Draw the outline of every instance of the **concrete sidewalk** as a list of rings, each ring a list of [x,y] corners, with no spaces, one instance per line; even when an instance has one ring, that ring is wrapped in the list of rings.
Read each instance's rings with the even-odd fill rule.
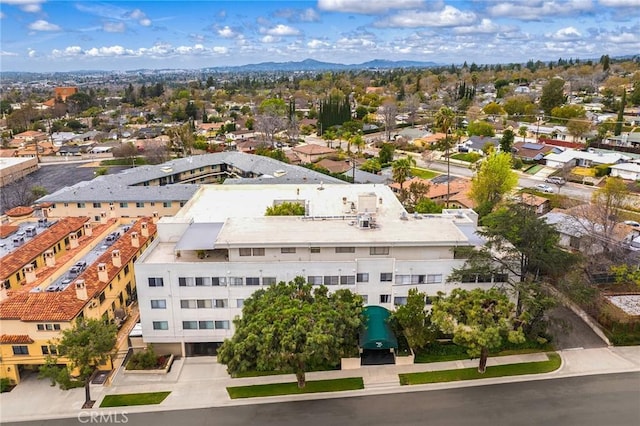
[[[366,366],[359,369],[307,373],[307,381],[348,377],[362,377],[365,385],[363,390],[315,394],[291,395],[233,400],[229,398],[225,387],[268,383],[295,382],[295,375],[280,375],[233,379],[226,372],[225,366],[218,364],[214,357],[176,359],[168,375],[130,375],[117,371],[110,386],[91,385],[91,395],[96,401],[93,412],[115,410],[98,408],[105,395],[146,392],[171,391],[170,395],[159,405],[117,408],[121,411],[129,413],[151,411],[187,409],[314,399],[324,399],[454,388],[595,374],[640,371],[640,347],[610,347],[561,351],[562,365],[557,371],[544,374],[507,377],[400,387],[398,377],[400,373],[444,370],[462,368],[477,367],[478,360],[464,360],[400,366]],[[81,407],[84,400],[83,388],[65,391],[49,386],[49,382],[38,380],[33,373],[11,392],[0,394],[0,423],[57,418],[76,418],[82,411]],[[491,357],[487,366],[543,361],[547,359],[546,353]]]

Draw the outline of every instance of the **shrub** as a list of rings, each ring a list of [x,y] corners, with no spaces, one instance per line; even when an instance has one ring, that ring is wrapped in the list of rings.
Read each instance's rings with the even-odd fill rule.
[[[517,170],[520,170],[523,166],[523,161],[519,158],[514,158],[513,161],[513,168]]]
[[[601,165],[595,166],[595,177],[603,177],[609,175],[611,168],[610,170],[610,165],[605,164]]]
[[[158,363],[158,356],[156,355],[152,345],[148,345],[146,349],[140,352],[133,354],[127,364],[127,369],[132,370],[140,370],[153,369],[157,367]]]
[[[1,378],[0,381],[0,393],[2,393],[7,392],[11,390],[12,386],[11,380],[8,378]]]

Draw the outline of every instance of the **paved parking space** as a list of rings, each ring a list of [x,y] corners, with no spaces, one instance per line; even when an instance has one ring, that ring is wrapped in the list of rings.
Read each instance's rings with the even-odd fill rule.
[[[552,320],[550,326],[550,331],[554,338],[554,343],[558,350],[581,348],[585,349],[607,347],[607,344],[598,336],[593,331],[583,320],[567,307],[562,306],[558,306],[550,311],[549,315]]]

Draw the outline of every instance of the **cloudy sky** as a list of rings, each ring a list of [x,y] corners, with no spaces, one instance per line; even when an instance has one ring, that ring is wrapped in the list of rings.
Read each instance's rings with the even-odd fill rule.
[[[104,1],[0,0],[0,71],[61,71],[87,69],[120,70],[143,68],[194,68],[275,61],[280,62],[312,59],[350,64],[376,59],[431,61],[444,64],[468,62],[487,63],[524,62],[529,59],[598,58],[605,53],[614,56],[640,53],[640,0],[364,0],[266,1]]]

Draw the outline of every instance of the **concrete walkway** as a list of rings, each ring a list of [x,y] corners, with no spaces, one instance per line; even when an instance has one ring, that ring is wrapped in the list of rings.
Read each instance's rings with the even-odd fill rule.
[[[128,407],[118,410],[129,413],[138,412],[266,403],[299,400],[323,399],[453,388],[584,375],[640,371],[640,347],[606,347],[600,348],[559,351],[563,362],[559,370],[546,374],[485,379],[412,386],[399,386],[398,377],[399,373],[443,370],[460,368],[477,367],[477,360],[464,360],[402,366],[368,366],[353,370],[315,372],[307,374],[307,381],[348,377],[362,377],[365,384],[364,390],[316,394],[293,395],[231,400],[228,395],[225,387],[296,381],[294,375],[282,375],[232,379],[226,372],[225,366],[218,364],[214,357],[183,358],[175,361],[168,375],[139,375],[123,374],[121,370],[116,373],[109,386],[91,385],[91,394],[96,403],[92,412],[114,412],[114,409],[98,408],[105,395],[146,392],[171,391],[170,395],[159,405]],[[0,394],[0,423],[55,418],[76,418],[82,411],[81,407],[84,400],[83,388],[65,391],[49,386],[48,380],[39,380],[33,373],[11,392]],[[488,366],[547,360],[544,353],[489,358]]]

